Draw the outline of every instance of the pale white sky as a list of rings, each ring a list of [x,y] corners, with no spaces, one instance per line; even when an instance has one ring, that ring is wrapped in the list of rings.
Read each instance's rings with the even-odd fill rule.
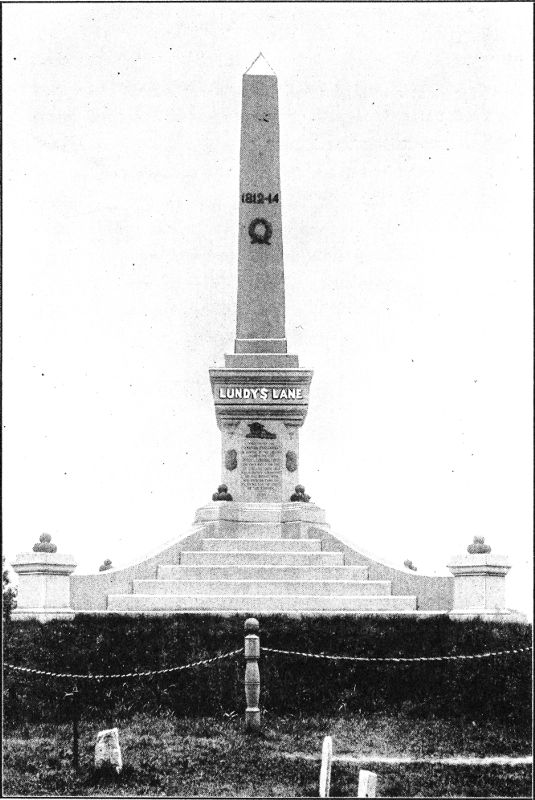
[[[494,551],[509,554],[508,603],[529,612],[531,607],[532,521],[532,157],[531,4],[95,5],[4,6],[4,550],[8,559],[30,548],[44,530],[78,559],[79,571],[93,571],[107,556],[119,567],[187,529],[220,480],[219,440],[207,374],[233,347],[237,272],[239,136],[242,75],[261,49],[279,77],[283,219],[289,347],[314,374],[308,418],[301,430],[300,478],[337,533],[390,560],[411,559],[422,570],[444,570],[450,554],[464,551],[474,535],[484,535]]]

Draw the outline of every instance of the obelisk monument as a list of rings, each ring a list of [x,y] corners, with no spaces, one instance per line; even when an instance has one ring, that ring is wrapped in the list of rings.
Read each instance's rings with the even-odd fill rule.
[[[286,353],[284,278],[282,238],[279,142],[279,125],[277,79],[261,55],[243,77],[240,160],[239,239],[237,325],[235,353]]]
[[[298,481],[299,459],[298,431],[306,416],[312,371],[298,369],[298,356],[287,353],[282,234],[282,197],[280,179],[278,99],[277,78],[261,54],[243,76],[240,163],[239,210],[239,243],[237,321],[234,353],[225,355],[225,369],[210,369],[217,422],[222,434],[222,478],[234,500],[239,502],[288,503]]]

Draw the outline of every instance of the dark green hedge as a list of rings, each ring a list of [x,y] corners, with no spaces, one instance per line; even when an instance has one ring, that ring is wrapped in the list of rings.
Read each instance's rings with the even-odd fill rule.
[[[274,714],[302,713],[309,714],[343,711],[401,711],[418,715],[489,717],[526,725],[531,717],[531,654],[473,660],[402,664],[336,662],[263,653],[260,662],[263,708]],[[4,661],[9,663],[58,672],[95,673],[142,671],[185,664],[242,647],[244,615],[230,617],[187,615],[144,617],[78,615],[73,621],[11,622],[4,627]],[[273,615],[260,618],[261,646],[316,653],[374,656],[417,656],[471,654],[531,645],[531,626],[519,624],[496,624],[480,621],[452,621],[445,617],[412,618],[386,617],[308,617],[302,619]],[[79,681],[84,715],[113,719],[135,710],[169,710],[178,715],[214,715],[244,710],[244,660],[243,655],[165,677],[107,682]],[[6,721],[60,721],[68,715],[64,694],[72,688],[72,681],[29,676],[6,670],[4,674],[4,712]]]

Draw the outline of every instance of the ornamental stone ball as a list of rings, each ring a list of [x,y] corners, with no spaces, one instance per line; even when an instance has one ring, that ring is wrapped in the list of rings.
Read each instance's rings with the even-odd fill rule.
[[[228,488],[226,484],[222,484],[218,486],[218,490],[212,496],[212,501],[232,501],[232,495],[228,492]]]
[[[310,502],[310,496],[305,493],[305,487],[301,485],[295,485],[295,494],[292,494],[290,498],[291,502]]]
[[[57,550],[57,546],[51,543],[51,535],[47,533],[40,534],[40,539],[38,543],[34,544],[32,548],[34,552],[42,552],[55,553]]]
[[[247,618],[244,624],[245,634],[258,634],[259,628],[259,621],[255,618]]]
[[[467,548],[468,554],[485,554],[491,552],[491,548],[487,543],[486,545],[484,537],[478,536],[473,536],[473,542]]]

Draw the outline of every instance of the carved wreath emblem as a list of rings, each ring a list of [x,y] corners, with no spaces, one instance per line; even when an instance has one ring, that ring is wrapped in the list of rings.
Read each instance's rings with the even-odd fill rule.
[[[273,231],[272,225],[264,218],[259,218],[257,217],[252,220],[248,228],[248,232],[251,239],[251,243],[256,244],[265,244],[270,245],[270,238],[272,237]]]
[[[297,470],[297,456],[295,451],[289,450],[286,454],[286,467],[289,472],[293,472]]]
[[[237,468],[237,451],[234,449],[228,449],[225,454],[225,466],[227,470],[231,471]]]

